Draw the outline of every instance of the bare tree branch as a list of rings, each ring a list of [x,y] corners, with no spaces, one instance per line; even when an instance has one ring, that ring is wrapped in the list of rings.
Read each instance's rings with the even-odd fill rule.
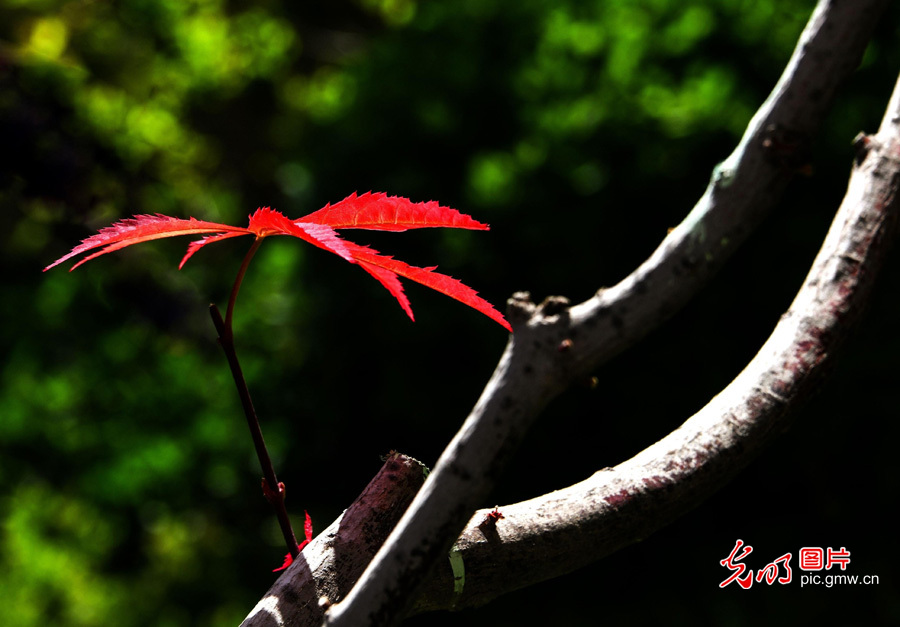
[[[476,513],[453,548],[458,568],[465,573],[465,586],[461,586],[448,565],[431,578],[416,603],[415,612],[476,606],[510,591],[570,572],[649,535],[699,504],[736,474],[789,425],[791,415],[821,380],[863,308],[887,250],[897,237],[900,182],[900,84],[899,80],[877,136],[857,138],[859,157],[845,197],[823,245],[799,293],[763,347],[741,374],[705,407],[668,436],[615,468],[602,469],[585,481],[535,499],[501,508],[504,518],[493,524],[483,524],[489,509]]]
[[[647,261],[615,287],[601,291],[589,301],[570,308],[566,299],[553,298],[536,308],[522,293],[511,300],[509,318],[515,330],[493,375],[465,424],[447,447],[419,494],[349,596],[327,612],[325,624],[334,627],[391,624],[404,614],[426,576],[445,555],[475,507],[485,498],[505,463],[543,407],[566,386],[634,342],[670,316],[702,286],[776,202],[794,172],[805,164],[810,139],[829,107],[837,87],[858,64],[875,23],[887,3],[882,0],[850,2],[823,1],[818,4],[778,85],[753,119],[736,151],[716,168],[707,191],[683,223],[669,235]]]
[[[819,2],[780,81],[753,120],[735,152],[715,169],[708,189],[689,216],[636,271],[615,286],[574,307],[558,296],[535,307],[524,293],[512,297],[509,317],[516,331],[482,397],[393,534],[345,601],[333,606],[326,615],[327,625],[385,625],[399,618],[434,564],[443,563],[423,589],[414,611],[477,605],[503,593],[574,569],[630,543],[685,512],[727,480],[780,429],[788,408],[807,394],[839,335],[833,329],[850,321],[850,309],[861,300],[882,248],[877,228],[864,237],[848,226],[854,244],[819,258],[813,272],[826,272],[818,287],[825,313],[813,314],[814,303],[798,299],[758,357],[727,390],[673,434],[615,469],[600,471],[585,482],[534,500],[502,508],[505,518],[496,525],[479,526],[486,512],[475,514],[453,552],[467,578],[455,582],[446,557],[449,548],[538,413],[554,396],[666,320],[701,288],[775,204],[792,175],[806,164],[810,141],[830,105],[837,86],[856,66],[887,0],[861,0],[857,2]],[[324,559],[337,525],[367,526],[367,510],[354,506],[308,547],[257,607],[243,625],[318,624],[328,603],[340,601],[358,575],[357,561],[347,575],[342,560]],[[371,555],[403,508],[399,506],[368,532],[365,556]],[[890,165],[876,147],[862,168],[876,177]],[[831,234],[825,248],[838,250],[841,238]],[[842,264],[819,267],[825,256]]]

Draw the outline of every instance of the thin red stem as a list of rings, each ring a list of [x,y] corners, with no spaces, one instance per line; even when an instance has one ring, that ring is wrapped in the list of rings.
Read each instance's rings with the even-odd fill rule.
[[[232,327],[233,313],[237,296],[248,267],[250,262],[263,241],[263,237],[257,237],[245,256],[240,267],[231,291],[226,311],[225,324],[230,336],[232,332]]]
[[[219,336],[219,342],[225,352],[240,398],[263,474],[263,493],[275,510],[281,530],[291,556],[296,558],[299,553],[299,547],[284,503],[285,499],[284,485],[279,483],[266,447],[256,412],[236,354],[233,338],[232,319],[235,302],[245,273],[250,261],[261,243],[262,238],[257,238],[245,257],[237,275],[228,303],[225,320],[215,304],[210,304],[210,313]]]

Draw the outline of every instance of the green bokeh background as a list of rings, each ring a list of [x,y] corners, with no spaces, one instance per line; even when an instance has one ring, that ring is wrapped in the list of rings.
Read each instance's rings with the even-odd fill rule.
[[[176,267],[187,240],[146,244],[94,261],[72,274],[39,270],[97,229],[129,214],[158,213],[241,224],[255,207],[270,205],[295,218],[356,191],[376,190],[450,205],[492,224],[492,232],[345,233],[349,238],[419,266],[436,264],[499,305],[517,289],[582,299],[633,269],[686,214],[779,76],[814,3],[808,0],[442,0],[363,0],[332,2],[173,0],[70,1],[0,0],[0,617],[2,625],[235,625],[266,591],[284,552],[276,524],[260,494],[257,463],[207,311],[210,300],[223,304],[248,242],[237,239],[202,250],[181,272]],[[440,613],[412,619],[413,625],[634,624],[900,624],[895,514],[897,418],[896,260],[882,277],[864,328],[853,336],[829,383],[782,440],[720,494],[675,525],[591,567],[463,614]],[[385,290],[359,269],[300,242],[274,238],[256,256],[238,302],[235,329],[243,364],[298,528],[305,508],[321,530],[350,503],[380,466],[379,456],[394,448],[432,464],[477,398],[505,343],[505,332],[483,316],[422,287],[407,286],[418,322],[412,324]],[[731,380],[762,344],[802,281],[846,186],[856,132],[876,129],[900,66],[900,8],[893,6],[815,145],[812,176],[796,181],[773,216],[690,307],[630,352],[598,371],[598,388],[573,390],[550,406],[487,505],[517,501],[570,484],[630,456],[674,428]],[[729,573],[719,565],[739,537],[754,547],[753,569],[802,546],[847,547],[853,557],[848,574],[879,576],[879,586],[799,587],[754,585],[749,591],[717,586]]]

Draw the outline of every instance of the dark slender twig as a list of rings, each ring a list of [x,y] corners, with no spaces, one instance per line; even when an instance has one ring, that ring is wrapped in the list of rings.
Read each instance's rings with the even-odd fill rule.
[[[233,339],[232,316],[237,294],[247,267],[262,240],[257,238],[245,257],[237,276],[229,300],[226,315],[224,321],[216,304],[210,304],[210,314],[219,336],[218,341],[226,355],[248,424],[263,474],[263,494],[275,510],[281,530],[291,556],[295,559],[299,553],[299,547],[285,505],[285,491],[284,484],[278,481],[262,434],[258,419],[236,352]]]

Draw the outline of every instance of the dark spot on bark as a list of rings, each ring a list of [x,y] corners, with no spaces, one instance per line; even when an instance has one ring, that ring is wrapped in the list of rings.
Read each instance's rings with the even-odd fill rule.
[[[651,477],[646,477],[642,480],[645,485],[650,488],[655,489],[659,489],[664,487],[669,483],[665,477],[659,475],[655,475]]]
[[[622,504],[628,501],[631,495],[625,490],[621,490],[621,491],[613,495],[608,496],[603,498],[607,503],[614,507],[617,507]]]
[[[859,132],[854,139],[852,144],[855,151],[855,155],[854,160],[857,166],[862,165],[871,148],[872,140],[863,132]]]
[[[457,462],[452,462],[449,467],[449,470],[453,475],[458,477],[464,481],[468,482],[472,480],[471,473]]]
[[[539,307],[539,309],[544,316],[552,316],[561,313],[567,309],[570,303],[570,302],[566,297],[560,296],[549,296],[543,301]]]
[[[814,349],[817,345],[817,343],[811,340],[805,340],[797,343],[797,348],[799,353],[806,353]]]
[[[761,143],[766,159],[772,164],[777,166],[788,173],[801,172],[808,169],[811,157],[810,141],[808,136],[803,132],[777,124],[770,124],[764,129]],[[811,95],[815,100],[820,99],[823,93],[821,90],[812,90]]]

